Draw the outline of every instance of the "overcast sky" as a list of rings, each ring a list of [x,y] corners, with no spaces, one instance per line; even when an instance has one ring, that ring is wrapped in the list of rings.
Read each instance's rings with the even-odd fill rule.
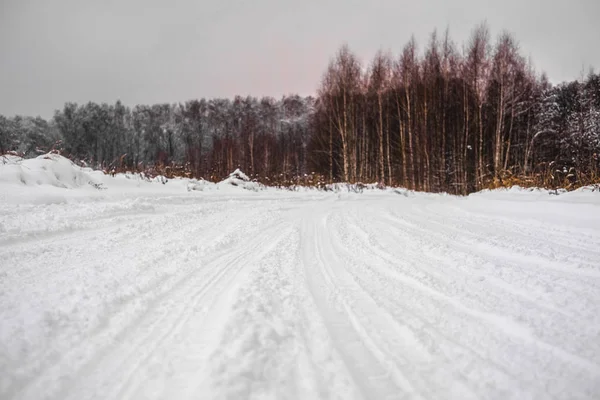
[[[279,97],[289,93],[314,94],[329,60],[342,43],[347,43],[366,64],[378,49],[391,50],[396,56],[413,33],[422,47],[433,29],[443,32],[448,25],[452,37],[459,45],[466,41],[474,26],[486,19],[494,37],[503,29],[513,32],[520,43],[523,55],[532,58],[537,69],[546,71],[552,82],[575,79],[592,66],[600,68],[600,0],[431,0],[427,1],[380,0],[82,0],[0,0],[0,114],[11,116],[15,114],[50,116],[67,101],[82,103],[89,101],[112,103],[118,99],[128,105],[183,101],[194,98],[232,97],[236,94]]]

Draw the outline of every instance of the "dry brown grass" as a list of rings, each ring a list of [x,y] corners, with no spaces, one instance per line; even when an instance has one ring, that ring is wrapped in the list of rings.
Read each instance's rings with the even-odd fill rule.
[[[506,188],[516,186],[527,188],[535,187],[553,190],[558,189],[575,190],[579,188],[587,186],[600,185],[600,172],[596,169],[592,169],[588,172],[583,172],[572,167],[568,170],[555,168],[554,162],[540,165],[536,168],[536,172],[530,175],[516,174],[509,170],[503,171],[496,177],[489,181],[487,185],[488,189]]]

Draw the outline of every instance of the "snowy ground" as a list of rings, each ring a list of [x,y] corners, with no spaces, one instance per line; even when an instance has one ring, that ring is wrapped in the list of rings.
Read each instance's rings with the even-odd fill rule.
[[[74,177],[74,185],[58,185],[43,178],[38,186],[39,171],[24,175],[19,166],[0,167],[0,399],[598,399],[600,397],[600,193],[580,192],[551,196],[547,192],[488,192],[467,197],[369,191],[362,194],[244,190],[237,187],[188,192],[189,183],[170,180],[167,184],[140,182],[128,177],[108,178],[90,173]],[[93,175],[107,190],[98,190],[85,183]]]

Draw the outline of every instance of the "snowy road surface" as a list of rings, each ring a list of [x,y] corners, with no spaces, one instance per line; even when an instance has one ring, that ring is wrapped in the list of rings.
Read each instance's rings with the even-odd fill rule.
[[[292,193],[271,191],[222,195],[184,192],[177,194],[147,194],[50,201],[0,202],[0,399],[593,399],[600,399],[600,194],[594,193],[550,196],[546,193],[500,192],[457,198],[451,196],[370,192],[361,194]]]

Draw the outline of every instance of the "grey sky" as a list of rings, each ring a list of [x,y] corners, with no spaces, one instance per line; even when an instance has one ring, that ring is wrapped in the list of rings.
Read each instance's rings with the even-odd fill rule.
[[[523,54],[532,58],[537,69],[546,71],[552,82],[574,79],[591,66],[600,67],[600,23],[600,0],[494,0],[426,1],[378,0],[108,0],[0,0],[0,115],[22,114],[49,117],[67,101],[82,103],[89,101],[113,103],[117,98],[128,105],[183,101],[194,98],[231,97],[237,94],[278,97],[288,93],[314,94],[326,65],[342,43],[347,43],[366,64],[379,48],[398,54],[412,33],[422,47],[435,27],[442,33],[448,25],[451,35],[458,45],[464,42],[475,25],[486,19],[494,37],[502,28],[512,32],[520,42]]]

